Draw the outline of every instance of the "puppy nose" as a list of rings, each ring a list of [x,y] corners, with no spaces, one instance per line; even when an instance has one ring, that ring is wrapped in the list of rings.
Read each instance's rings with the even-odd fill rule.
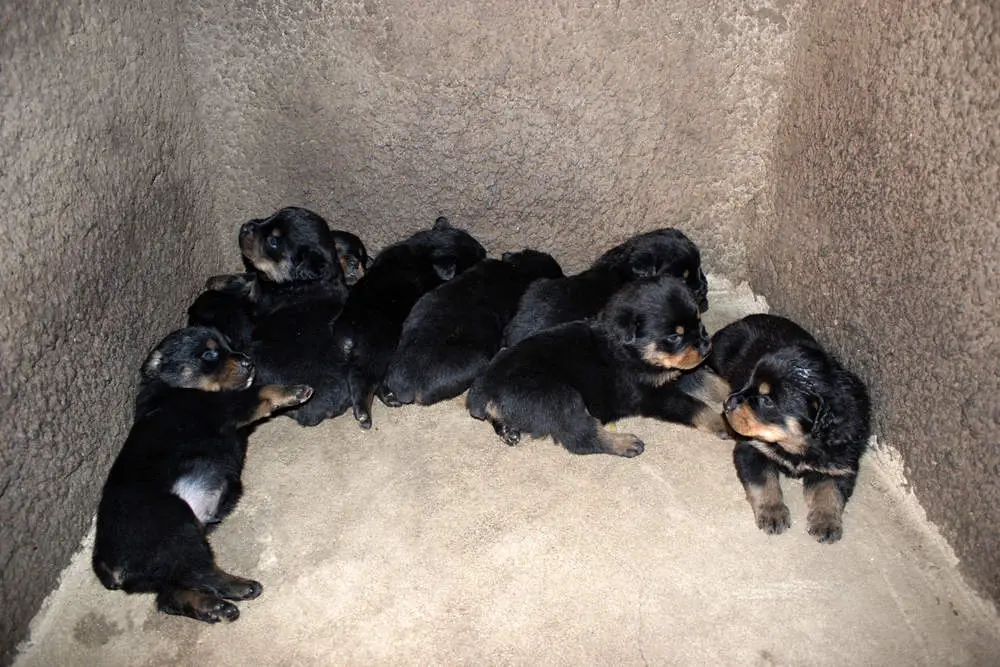
[[[239,365],[244,368],[252,368],[253,364],[252,360],[247,356],[243,354],[240,354],[237,356]]]
[[[742,401],[742,397],[738,394],[734,393],[729,396],[726,401],[724,407],[726,412],[731,412],[737,408]]]

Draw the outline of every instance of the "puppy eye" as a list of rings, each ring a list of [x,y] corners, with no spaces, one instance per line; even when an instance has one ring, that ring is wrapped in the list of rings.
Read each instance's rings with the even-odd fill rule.
[[[666,336],[666,342],[672,345],[679,344],[682,340],[683,337],[682,334],[674,333]]]
[[[219,356],[218,350],[213,349],[207,349],[202,353],[201,357],[204,361],[209,362],[213,362],[217,360]]]
[[[265,245],[270,249],[276,249],[279,244],[279,240],[277,236],[272,235],[267,237],[265,241]]]

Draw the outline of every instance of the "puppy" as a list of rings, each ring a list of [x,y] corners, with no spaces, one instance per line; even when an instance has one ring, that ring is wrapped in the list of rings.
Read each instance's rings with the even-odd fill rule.
[[[187,309],[187,326],[199,326],[214,327],[226,336],[234,350],[245,352],[249,350],[255,321],[254,289],[257,287],[252,275],[248,274],[216,276],[207,281],[205,289]]]
[[[466,401],[473,418],[489,420],[498,434],[509,445],[517,444],[523,431],[535,437],[549,436],[575,454],[605,453],[634,458],[644,450],[644,443],[634,435],[607,431],[601,425],[627,416],[642,415],[713,430],[721,427],[721,418],[706,405],[672,386],[680,371],[698,367],[711,347],[695,298],[684,282],[668,274],[630,283],[614,295],[594,322],[578,321],[550,328],[500,352],[473,384]]]
[[[352,286],[360,280],[371,263],[366,248],[359,237],[349,232],[334,229],[331,233],[334,240],[337,256],[347,285]]]
[[[353,288],[349,300],[334,327],[335,348],[346,356],[349,391],[354,415],[362,428],[368,429],[372,426],[371,409],[374,395],[379,391],[400,336],[403,324],[414,304],[426,293],[485,258],[485,249],[468,233],[451,227],[447,219],[439,216],[431,230],[421,231],[407,239],[383,249],[375,259],[366,273]],[[399,405],[394,399],[383,394],[381,398],[389,405]]]
[[[807,531],[820,542],[831,543],[842,538],[842,511],[853,492],[861,458],[867,446],[870,430],[870,402],[866,387],[858,377],[842,367],[809,333],[788,319],[771,315],[751,315],[716,332],[709,366],[735,389],[725,402],[725,418],[738,436],[734,452],[735,468],[752,507],[758,527],[768,533],[780,533],[790,526],[790,513],[783,501],[778,472],[803,479],[807,511]]]
[[[617,290],[630,281],[666,274],[679,278],[685,282],[694,295],[702,311],[707,310],[707,280],[701,268],[699,249],[681,232],[670,227],[638,235],[605,253],[588,269],[574,276],[538,281],[530,287],[522,298],[518,310],[506,329],[506,343],[510,346],[539,331],[562,323],[594,317]]]
[[[212,623],[239,618],[239,609],[230,601],[256,598],[263,590],[258,582],[229,574],[218,568],[205,534],[230,513],[243,492],[240,479],[245,457],[246,434],[240,429],[281,409],[307,401],[312,391],[308,386],[251,386],[255,367],[245,355],[233,351],[221,333],[206,327],[191,327],[172,332],[150,353],[143,365],[134,424],[109,473],[98,509],[96,539],[91,566],[104,587],[132,593],[155,593],[158,610]]]
[[[249,297],[254,301],[255,322],[250,353],[258,367],[259,382],[265,384],[308,384],[315,390],[312,400],[287,414],[304,426],[311,426],[343,413],[350,406],[345,363],[334,343],[331,324],[341,311],[347,298],[348,290],[342,266],[347,266],[354,276],[362,274],[367,254],[358,238],[346,232],[331,232],[323,218],[306,209],[287,207],[264,219],[251,220],[241,227],[239,239],[245,262],[255,274]],[[338,253],[338,243],[350,255]]]
[[[504,253],[501,260],[485,259],[464,273],[421,297],[405,321],[400,340],[386,377],[384,395],[392,402],[428,405],[457,396],[468,389],[475,377],[485,368],[501,346],[504,328],[516,310],[519,298],[532,282],[540,278],[557,278],[563,275],[558,263],[550,255],[531,250],[514,253]]]

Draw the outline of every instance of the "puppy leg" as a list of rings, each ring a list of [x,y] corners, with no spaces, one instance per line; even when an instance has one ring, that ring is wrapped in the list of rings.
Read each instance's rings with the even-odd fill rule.
[[[349,373],[349,386],[353,409],[353,415],[363,429],[371,429],[372,423],[371,410],[376,391],[376,384],[360,369],[352,367]]]
[[[202,574],[189,577],[184,579],[186,587],[206,592],[227,600],[247,600],[257,598],[262,592],[262,585],[257,581],[230,574],[214,566],[211,570]]]
[[[401,407],[404,403],[398,399],[394,392],[383,383],[378,389],[376,393],[377,396],[382,403],[388,407],[394,408]]]
[[[780,534],[791,525],[789,509],[784,503],[779,481],[779,472],[777,466],[745,442],[739,441],[734,448],[734,462],[738,476],[745,489],[747,498],[753,510],[758,528],[769,534]]]
[[[599,421],[590,415],[580,395],[573,391],[550,402],[551,415],[554,419],[550,426],[552,437],[570,451],[577,454],[605,453],[630,458],[637,456],[644,451],[644,443],[637,437],[631,434],[611,432],[604,428]]]
[[[313,389],[307,385],[292,385],[288,386],[276,385],[265,385],[256,390],[256,397],[251,394],[250,401],[241,406],[242,410],[238,417],[239,426],[245,426],[265,418],[280,409],[295,406],[305,402],[312,396]]]
[[[198,620],[210,623],[216,623],[222,621],[234,621],[240,616],[237,606],[211,593],[192,589],[176,588],[170,588],[158,592],[156,602],[158,611],[169,614],[185,616]]]
[[[493,427],[496,434],[509,446],[516,446],[520,441],[521,435],[520,431],[505,423],[501,414],[499,407],[493,402],[488,402],[485,406],[485,419],[490,422]]]
[[[844,507],[853,490],[855,476],[835,478],[819,474],[809,473],[803,479],[805,500],[808,508],[807,521],[807,531],[820,543],[832,543],[837,541],[843,536],[842,517]]]
[[[643,388],[639,412],[643,416],[694,427],[700,430],[715,434],[726,434],[726,423],[720,407],[716,410],[708,404],[672,385]]]

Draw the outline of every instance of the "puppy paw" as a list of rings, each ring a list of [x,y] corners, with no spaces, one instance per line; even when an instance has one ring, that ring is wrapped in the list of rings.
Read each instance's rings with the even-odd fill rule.
[[[604,443],[604,450],[608,453],[628,458],[632,458],[643,453],[645,447],[643,441],[634,435],[625,433],[610,433],[609,437],[606,438]]]
[[[368,411],[362,408],[355,407],[353,411],[354,416],[361,428],[367,430],[371,429],[373,423],[371,415]]]
[[[508,426],[500,422],[494,422],[493,424],[496,434],[509,446],[515,446],[520,442],[521,436],[520,431],[514,428]]]
[[[238,601],[254,599],[260,596],[263,590],[262,585],[258,582],[253,580],[234,577],[232,581],[219,591],[219,595],[225,599]]]
[[[788,507],[783,503],[762,505],[757,512],[756,519],[757,526],[767,534],[780,534],[791,526],[790,513]]]
[[[807,517],[807,531],[811,535],[820,543],[833,543],[841,539],[843,531],[842,524],[842,518],[840,514],[836,513],[817,511],[810,511]]]
[[[222,621],[232,622],[238,619],[240,614],[238,607],[232,603],[222,600],[217,600],[214,604],[199,610],[199,615],[195,618],[210,623],[216,623]]]
[[[377,394],[381,402],[388,407],[393,408],[401,407],[404,404],[399,400],[391,389],[383,388]]]

